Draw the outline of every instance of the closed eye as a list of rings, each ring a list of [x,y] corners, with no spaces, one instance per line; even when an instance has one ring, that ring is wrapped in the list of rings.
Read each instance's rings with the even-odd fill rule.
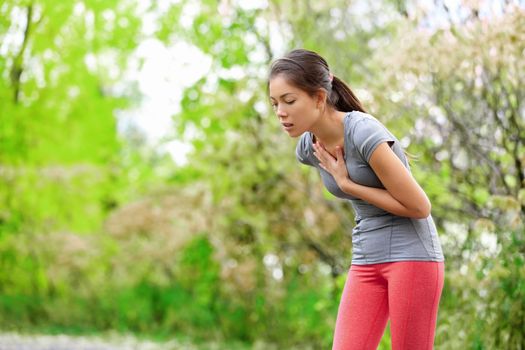
[[[293,101],[286,102],[285,100],[285,102],[286,104],[291,105],[297,100],[293,100]],[[272,103],[271,105],[274,110],[276,108],[278,104],[276,104]]]

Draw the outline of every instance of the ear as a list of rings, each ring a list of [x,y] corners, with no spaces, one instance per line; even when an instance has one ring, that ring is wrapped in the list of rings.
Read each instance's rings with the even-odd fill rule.
[[[327,95],[325,90],[323,89],[319,89],[315,97],[316,103],[316,107],[319,108],[326,102]]]

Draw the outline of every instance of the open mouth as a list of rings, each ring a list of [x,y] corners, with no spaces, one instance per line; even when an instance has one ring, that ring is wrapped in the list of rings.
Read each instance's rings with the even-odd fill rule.
[[[289,123],[283,123],[281,124],[285,127],[290,127],[294,125],[290,123]]]

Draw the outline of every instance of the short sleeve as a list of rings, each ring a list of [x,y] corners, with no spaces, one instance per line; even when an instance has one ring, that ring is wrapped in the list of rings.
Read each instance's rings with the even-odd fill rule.
[[[366,162],[368,163],[374,150],[383,142],[389,142],[390,148],[395,141],[394,137],[382,123],[376,119],[371,117],[365,117],[364,119],[359,121],[355,126],[353,137],[354,143],[359,153]]]
[[[302,134],[296,146],[296,156],[297,160],[303,164],[313,166],[313,165],[309,158],[308,141],[307,136],[309,136],[306,133]]]

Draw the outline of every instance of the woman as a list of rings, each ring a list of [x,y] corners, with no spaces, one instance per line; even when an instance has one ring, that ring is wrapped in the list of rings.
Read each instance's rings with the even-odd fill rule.
[[[352,260],[338,310],[332,349],[364,350],[377,348],[389,318],[392,338],[392,350],[421,350],[433,348],[438,307],[444,281],[444,258],[434,222],[430,213],[431,205],[425,193],[412,176],[408,162],[399,140],[380,122],[364,110],[356,96],[346,84],[331,73],[326,61],[315,52],[297,48],[272,63],[268,81],[268,89],[272,105],[285,131],[292,137],[300,137],[296,150],[297,159],[302,163],[317,168],[327,189],[336,196],[350,201],[356,214],[356,225],[352,232]]]

